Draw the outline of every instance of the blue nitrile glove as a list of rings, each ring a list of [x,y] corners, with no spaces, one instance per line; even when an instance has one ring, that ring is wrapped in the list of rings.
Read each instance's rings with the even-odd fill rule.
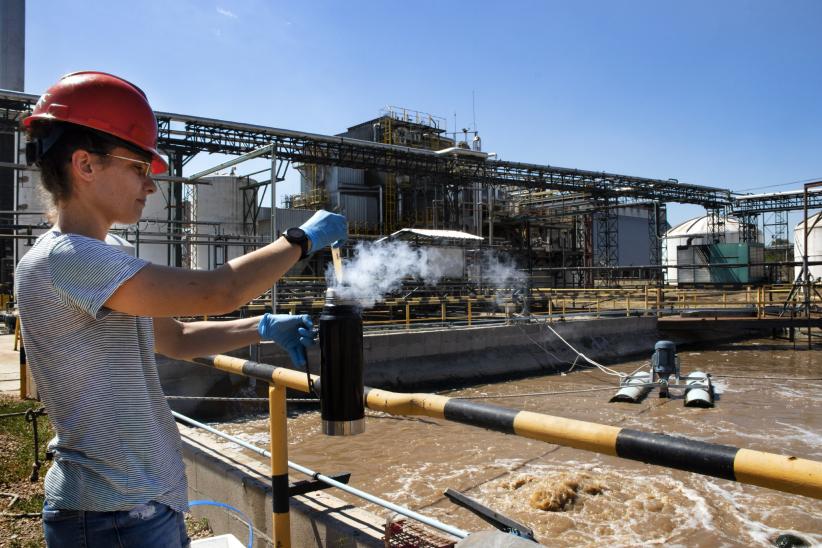
[[[309,255],[327,246],[338,247],[347,239],[347,222],[344,216],[323,210],[316,212],[313,216],[300,227],[306,234],[311,241],[311,247]]]
[[[258,326],[258,332],[261,338],[274,341],[287,351],[295,366],[302,366],[306,364],[305,348],[315,345],[313,323],[308,315],[294,315],[265,313],[260,319]]]

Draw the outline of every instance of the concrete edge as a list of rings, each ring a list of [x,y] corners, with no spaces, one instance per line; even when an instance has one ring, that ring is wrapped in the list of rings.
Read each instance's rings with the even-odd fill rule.
[[[272,493],[267,466],[251,457],[229,448],[216,449],[212,438],[197,430],[178,423],[182,441],[183,456],[189,483],[189,500],[203,499],[226,503],[240,510],[253,522],[256,548],[272,547]],[[293,546],[308,547],[383,547],[384,519],[337,498],[324,490],[290,498],[291,537]],[[193,516],[207,518],[215,534],[231,533],[245,544],[248,537],[248,528],[234,512],[214,506],[197,506],[192,508]]]

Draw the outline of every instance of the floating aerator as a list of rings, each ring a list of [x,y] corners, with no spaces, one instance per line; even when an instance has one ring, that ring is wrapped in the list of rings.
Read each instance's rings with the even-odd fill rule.
[[[611,398],[610,402],[621,402],[638,403],[655,387],[659,388],[659,397],[670,397],[669,388],[684,390],[684,402],[686,407],[714,407],[714,391],[709,374],[698,371],[686,376],[681,376],[679,358],[676,354],[676,345],[670,341],[658,341],[655,345],[649,372],[639,372],[622,378],[619,391]]]

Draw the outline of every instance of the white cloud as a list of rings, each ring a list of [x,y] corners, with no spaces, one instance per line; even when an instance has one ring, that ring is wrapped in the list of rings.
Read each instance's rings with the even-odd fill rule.
[[[238,16],[232,12],[226,9],[217,6],[216,10],[218,13],[224,16],[236,19],[238,18]]]

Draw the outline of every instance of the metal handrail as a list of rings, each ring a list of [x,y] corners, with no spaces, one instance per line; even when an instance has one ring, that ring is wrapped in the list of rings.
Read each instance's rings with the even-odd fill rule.
[[[445,524],[434,519],[366,492],[347,485],[294,462],[288,460],[288,467],[357,497],[415,520],[459,538],[465,538],[469,533],[461,529]],[[272,456],[270,452],[224,432],[179,413],[172,411],[173,416],[182,421],[202,429],[239,445],[262,456],[270,458]]]
[[[731,480],[822,499],[822,462],[795,457],[710,443],[662,434],[652,433],[496,406],[430,394],[405,394],[365,387],[365,404],[370,409],[396,415],[420,415],[443,419],[547,442]],[[305,392],[309,391],[307,374],[293,370],[222,355],[193,358],[195,363]],[[320,377],[311,375],[315,386],[319,386]]]

